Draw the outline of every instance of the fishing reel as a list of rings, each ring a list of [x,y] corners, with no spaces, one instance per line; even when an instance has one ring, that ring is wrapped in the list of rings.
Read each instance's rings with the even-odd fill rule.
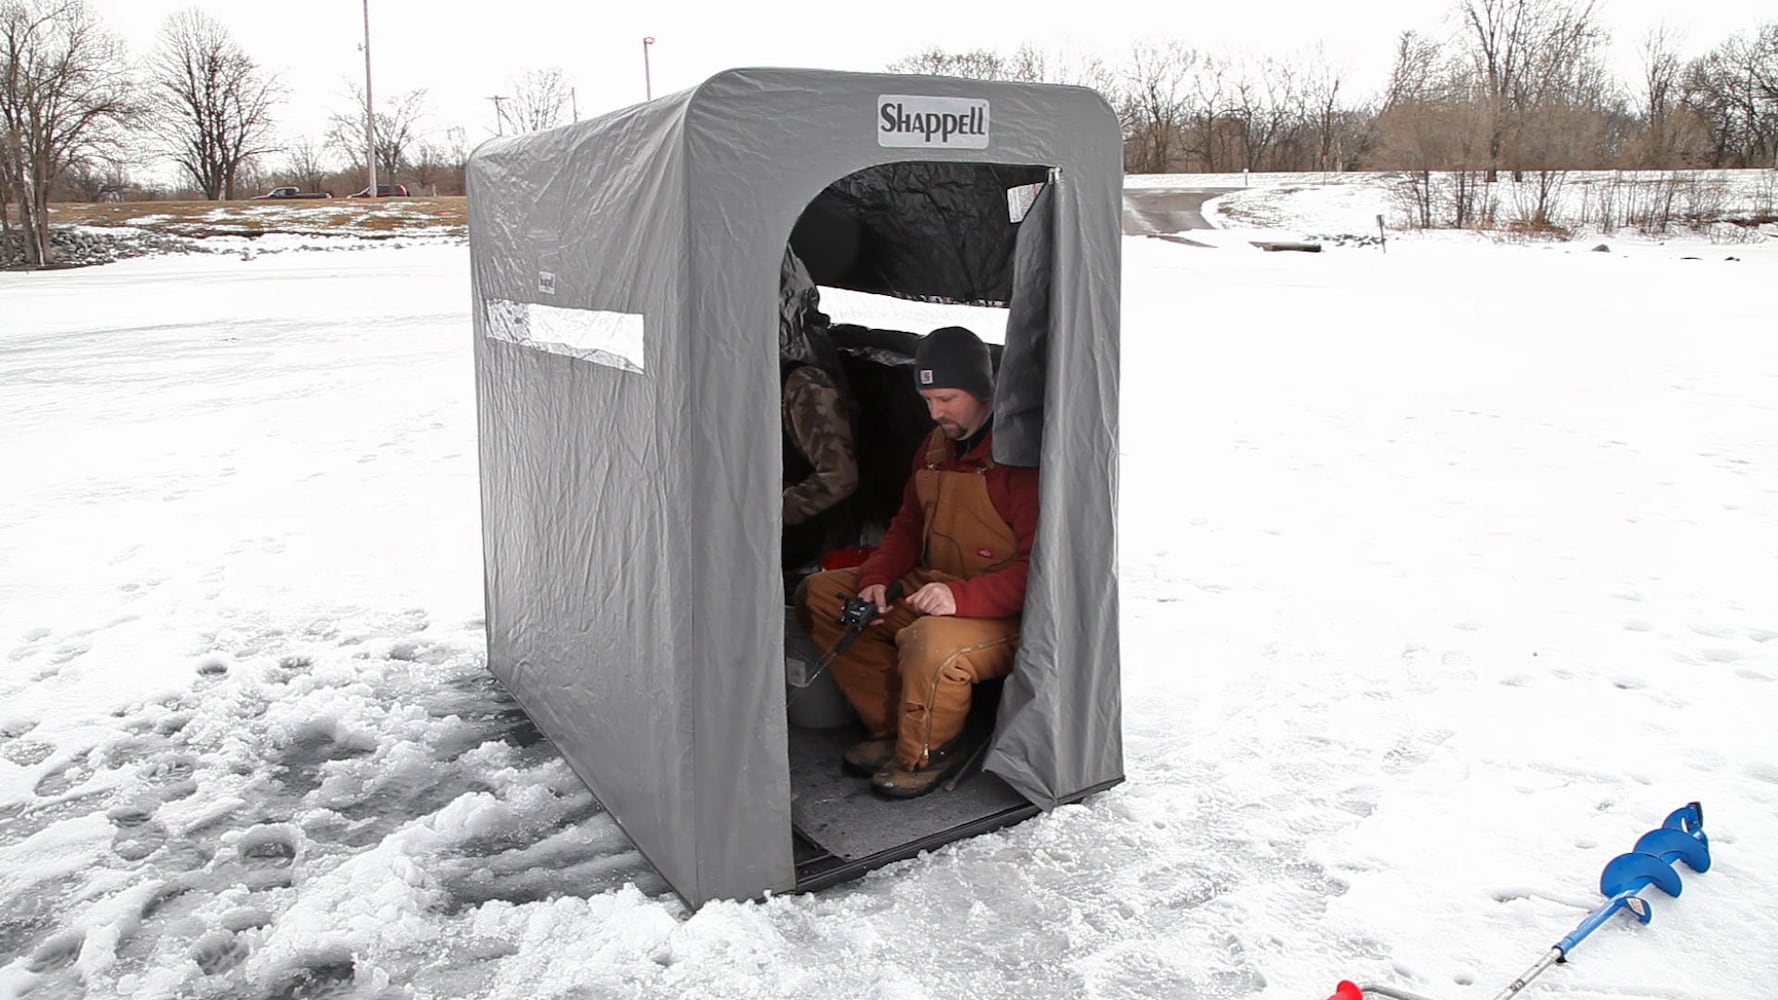
[[[857,596],[841,592],[836,594],[843,602],[835,621],[849,631],[861,630],[882,615],[882,611],[873,601]],[[884,600],[891,604],[898,600],[904,589],[900,580],[890,584],[886,591]]]
[[[848,630],[862,628],[880,616],[880,610],[875,602],[853,595],[839,593],[843,603],[835,621]]]

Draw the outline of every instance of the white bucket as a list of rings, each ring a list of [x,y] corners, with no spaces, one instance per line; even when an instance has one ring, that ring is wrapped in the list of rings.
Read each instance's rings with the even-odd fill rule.
[[[807,636],[795,618],[795,608],[785,607],[785,669],[788,722],[801,728],[823,729],[845,725],[856,719],[856,714],[828,670],[815,675],[822,653]]]

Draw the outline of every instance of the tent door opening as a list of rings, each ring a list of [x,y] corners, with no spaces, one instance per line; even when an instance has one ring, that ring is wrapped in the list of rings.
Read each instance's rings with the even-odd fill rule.
[[[858,468],[858,488],[847,500],[842,533],[828,532],[823,549],[871,545],[880,539],[899,506],[915,453],[933,426],[914,384],[912,356],[922,334],[942,325],[967,326],[988,342],[996,371],[1000,371],[1015,294],[1048,296],[1049,281],[1015,283],[1015,253],[1038,193],[1052,175],[1049,167],[922,161],[883,164],[835,181],[808,204],[791,234],[781,280],[781,364],[814,364],[826,370],[848,404]],[[810,677],[823,653],[808,640],[792,608],[794,587],[814,571],[805,537],[795,546],[788,528],[785,537],[785,642],[789,779],[797,890],[816,889],[952,841],[999,828],[1036,815],[1038,808],[981,765],[994,731],[1002,681],[977,684],[966,732],[980,753],[937,790],[915,799],[891,800],[872,793],[867,780],[842,771],[844,751],[868,736],[830,676]],[[789,480],[794,443],[786,431],[786,473]],[[1047,302],[1024,305],[1047,314]]]

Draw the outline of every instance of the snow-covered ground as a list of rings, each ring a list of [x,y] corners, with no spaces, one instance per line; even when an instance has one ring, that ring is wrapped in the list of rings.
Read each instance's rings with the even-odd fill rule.
[[[1490,230],[1470,233],[1473,240],[1526,240],[1513,234],[1514,221],[1534,218],[1541,194],[1548,221],[1579,239],[1611,238],[1637,242],[1697,241],[1734,246],[1778,238],[1778,223],[1748,226],[1725,220],[1772,219],[1778,212],[1778,169],[1672,171],[1568,171],[1541,181],[1535,174],[1515,183],[1507,174],[1482,188],[1474,203],[1492,207],[1495,224]],[[1175,189],[1223,191],[1205,207],[1206,218],[1223,227],[1260,227],[1319,237],[1377,236],[1379,215],[1393,240],[1402,234],[1394,231],[1413,227],[1410,199],[1404,199],[1405,174],[1394,172],[1356,172],[1348,173],[1293,173],[1128,175],[1125,190],[1143,191]],[[1434,173],[1431,212],[1437,226],[1450,216],[1449,173]],[[1651,223],[1664,216],[1671,221],[1665,229]]]
[[[1528,998],[1708,1000],[1770,996],[1778,975],[1778,416],[1778,246],[1645,242],[1599,254],[1571,244],[1500,247],[1453,235],[1308,255],[1125,240],[1121,514],[1126,784],[1017,827],[949,846],[820,894],[684,909],[483,669],[467,250],[460,245],[146,259],[0,281],[0,997],[1222,997],[1321,1000],[1343,976],[1457,1000],[1488,999],[1596,906],[1599,869],[1683,802],[1702,800],[1717,862],[1641,926],[1620,915],[1527,991]],[[829,296],[836,320],[872,322],[871,302]]]

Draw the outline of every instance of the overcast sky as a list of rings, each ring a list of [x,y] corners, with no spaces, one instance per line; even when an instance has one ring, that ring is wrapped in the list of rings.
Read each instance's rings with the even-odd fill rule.
[[[380,99],[424,87],[428,92],[426,129],[465,126],[472,142],[494,132],[493,95],[512,93],[511,78],[528,69],[560,67],[575,89],[581,118],[635,103],[644,97],[643,37],[654,37],[649,59],[654,95],[690,87],[722,69],[745,66],[802,66],[872,71],[932,45],[955,51],[984,47],[1008,53],[1025,41],[1049,51],[1096,54],[1114,66],[1124,63],[1134,42],[1174,39],[1199,48],[1284,55],[1320,45],[1360,93],[1378,90],[1387,76],[1395,35],[1406,29],[1437,35],[1451,31],[1450,4],[1439,0],[1359,0],[1350,4],[1285,0],[1203,3],[1102,0],[1027,3],[990,12],[988,4],[912,0],[876,7],[804,2],[754,4],[700,0],[615,5],[581,0],[500,0],[459,6],[428,0],[369,0],[374,95]],[[351,104],[351,85],[363,86],[363,0],[87,0],[103,21],[141,56],[150,50],[167,15],[195,5],[226,25],[242,48],[281,78],[287,95],[278,117],[287,136],[321,136],[329,116]],[[1778,16],[1773,0],[1708,0],[1681,5],[1669,0],[1598,0],[1602,20],[1613,32],[1614,69],[1633,73],[1636,43],[1648,28],[1663,21],[1685,33],[1689,55]]]

